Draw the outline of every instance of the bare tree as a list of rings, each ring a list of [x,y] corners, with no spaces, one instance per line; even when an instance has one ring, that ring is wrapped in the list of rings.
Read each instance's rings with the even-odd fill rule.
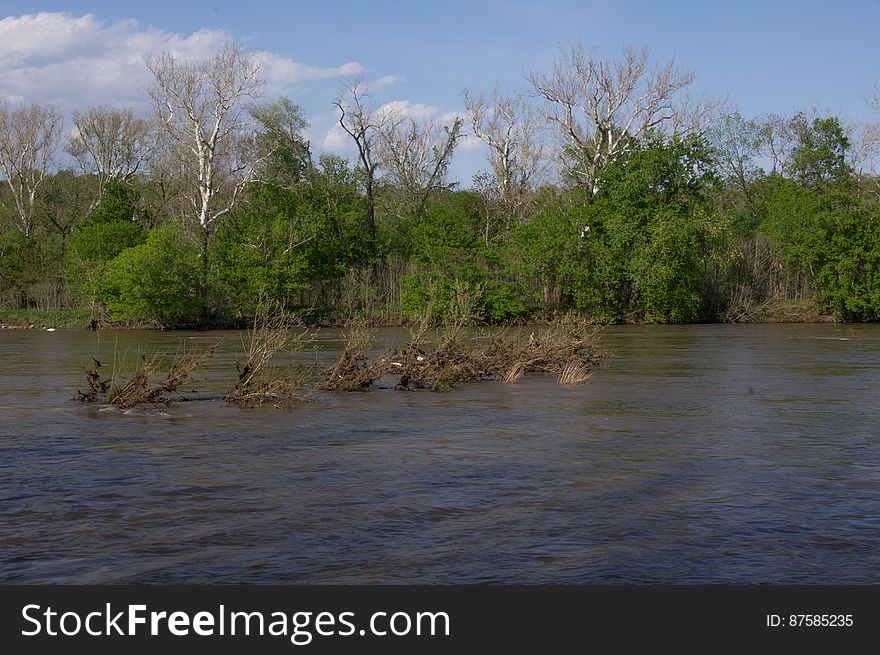
[[[0,104],[0,169],[11,191],[15,207],[14,221],[17,227],[27,236],[31,235],[35,226],[35,210],[36,194],[58,146],[62,127],[62,116],[59,108],[53,105],[41,106],[35,102],[18,108],[12,108],[5,104]]]
[[[474,95],[468,87],[462,92],[467,116],[473,133],[488,146],[489,165],[496,189],[494,194],[502,199],[514,213],[518,213],[525,198],[542,169],[544,149],[540,138],[541,122],[537,113],[522,94],[503,94],[497,85],[490,96]]]
[[[626,48],[621,59],[606,59],[576,44],[562,49],[551,73],[533,73],[527,76],[537,95],[546,101],[545,118],[558,126],[574,164],[572,174],[578,182],[595,192],[599,173],[611,161],[630,150],[635,143],[653,131],[676,131],[676,117],[680,115],[679,93],[694,81],[693,73],[679,70],[672,61],[658,68],[649,68],[649,49]]]
[[[226,44],[205,61],[189,62],[166,52],[149,58],[147,64],[155,79],[155,85],[148,91],[155,107],[159,125],[165,133],[191,184],[187,195],[197,222],[204,232],[205,243],[217,219],[230,211],[258,165],[253,140],[248,130],[249,115],[244,106],[247,100],[259,98],[265,83],[260,74],[261,64],[253,59],[240,45]]]
[[[788,164],[795,146],[795,139],[791,124],[791,119],[773,113],[761,115],[758,120],[762,143],[761,150],[763,155],[769,159],[771,167],[770,174],[781,173]]]
[[[371,246],[374,247],[376,238],[375,197],[376,176],[380,163],[375,152],[375,143],[381,126],[379,121],[384,117],[377,113],[371,103],[369,86],[360,79],[353,79],[343,85],[333,104],[340,110],[339,125],[352,140],[356,147],[360,164],[364,174],[364,183],[367,206],[367,225]]]
[[[880,121],[864,121],[851,136],[858,161],[855,166],[865,180],[870,182],[872,186],[872,191],[875,195],[880,196],[880,171],[878,171],[878,160],[880,160]],[[880,84],[875,84],[871,93],[864,98],[866,102],[879,117],[880,115]]]
[[[708,130],[708,138],[715,151],[715,159],[719,169],[739,191],[754,210],[754,205],[751,190],[751,184],[759,172],[755,159],[762,153],[763,140],[762,127],[754,120],[747,120],[736,110]]]
[[[451,123],[444,125],[439,121],[428,119],[420,121],[406,115],[394,106],[386,106],[377,110],[381,115],[376,122],[378,135],[376,151],[382,166],[387,172],[388,177],[405,195],[408,212],[416,213],[422,210],[432,191],[446,188],[446,175],[457,142],[461,135],[462,119],[456,116]]]
[[[150,121],[136,117],[133,108],[93,107],[82,113],[73,112],[75,131],[68,143],[67,150],[77,161],[84,172],[95,174],[98,179],[96,203],[102,197],[107,182],[111,180],[127,181],[135,175],[144,161],[153,143]]]

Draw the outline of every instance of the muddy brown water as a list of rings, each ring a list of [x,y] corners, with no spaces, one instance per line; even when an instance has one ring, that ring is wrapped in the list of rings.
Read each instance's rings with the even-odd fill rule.
[[[392,378],[367,394],[325,394],[292,410],[242,410],[224,406],[216,394],[233,375],[238,333],[103,332],[101,339],[83,332],[2,331],[0,343],[0,581],[8,583],[247,583],[880,583],[880,325],[748,325],[744,326],[620,327],[608,328],[604,341],[616,354],[585,386],[564,387],[547,378],[524,378],[517,385],[478,384],[445,394],[394,392]],[[110,411],[70,402],[92,353],[109,362],[118,354],[159,346],[174,349],[181,338],[196,348],[223,336],[224,342],[200,384],[203,399],[162,410]],[[321,331],[313,358],[327,361],[340,347],[338,331]],[[382,330],[379,342],[404,339],[401,331]]]

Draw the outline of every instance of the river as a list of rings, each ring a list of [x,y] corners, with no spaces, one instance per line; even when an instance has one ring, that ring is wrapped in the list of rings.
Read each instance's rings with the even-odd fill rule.
[[[86,332],[2,331],[0,343],[0,582],[17,583],[879,583],[880,572],[880,326],[870,325],[610,326],[603,341],[615,354],[586,385],[567,387],[543,377],[522,378],[515,386],[484,382],[447,393],[395,392],[389,379],[369,393],[324,394],[286,411],[267,407],[245,410],[224,406],[218,392],[233,376],[238,333],[103,332],[100,337]],[[159,410],[106,411],[69,400],[83,384],[82,368],[95,353],[107,364],[117,355],[153,347],[204,346],[224,338],[201,383],[202,399]],[[327,361],[340,347],[339,332],[326,329],[317,335],[317,351],[303,356]],[[399,342],[405,333],[380,330],[379,343]]]

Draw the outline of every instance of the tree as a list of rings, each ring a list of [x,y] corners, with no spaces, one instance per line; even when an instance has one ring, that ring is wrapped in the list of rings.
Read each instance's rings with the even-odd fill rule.
[[[571,173],[576,182],[594,193],[598,191],[597,182],[603,168],[611,162],[630,151],[650,133],[669,129],[674,131],[687,122],[680,120],[681,104],[677,102],[679,93],[693,82],[695,74],[677,69],[673,61],[654,69],[649,68],[649,49],[626,48],[621,59],[615,60],[603,58],[593,51],[586,51],[580,43],[561,50],[551,73],[531,73],[528,79],[537,94],[548,103],[544,111],[545,118],[559,127],[567,152],[573,163]]]
[[[619,160],[606,167],[601,180],[601,191],[596,201],[598,220],[586,239],[603,239],[622,270],[618,278],[617,303],[622,316],[639,316],[649,321],[693,321],[704,317],[709,307],[708,281],[725,256],[727,228],[722,218],[711,212],[707,202],[717,179],[709,152],[701,138],[673,138],[669,140],[656,139],[643,144],[625,160]]]
[[[137,208],[138,194],[134,188],[117,180],[109,180],[104,194],[85,222],[78,225],[69,236],[69,248],[64,262],[68,285],[75,295],[94,306],[104,281],[108,264],[128,248],[142,244],[146,238],[146,231],[137,220],[141,213]]]
[[[276,102],[250,108],[250,113],[259,125],[255,138],[258,156],[261,164],[258,174],[261,180],[280,183],[289,186],[303,180],[312,164],[310,146],[301,133],[308,127],[301,108],[286,97],[282,97]]]
[[[308,248],[315,235],[309,233],[298,204],[298,194],[287,188],[269,183],[255,182],[249,192],[249,199],[221,221],[213,245],[213,258],[218,263],[217,272],[220,280],[226,288],[226,295],[239,314],[250,315],[255,311],[260,299],[265,298],[286,305],[290,304],[293,296],[307,284]]]
[[[405,115],[393,106],[379,109],[382,115],[377,122],[377,155],[387,173],[389,181],[403,193],[408,212],[413,215],[423,211],[431,192],[447,188],[445,177],[457,142],[461,135],[462,118],[455,117],[451,124],[441,125],[438,121],[430,120],[419,121]]]
[[[376,176],[380,163],[375,152],[375,144],[381,125],[380,120],[383,118],[370,103],[370,89],[362,80],[356,79],[344,84],[334,102],[340,113],[339,125],[355,144],[364,177],[364,186],[367,203],[367,227],[371,251],[375,249],[376,235],[376,221],[375,214],[376,200],[375,196]]]
[[[790,123],[795,143],[788,170],[802,185],[815,186],[825,183],[846,181],[852,177],[853,171],[846,159],[850,145],[850,141],[839,121],[836,117],[815,118],[810,122],[803,113],[798,113]]]
[[[541,170],[543,158],[543,144],[539,137],[540,123],[537,115],[524,96],[519,94],[503,94],[497,85],[489,98],[482,95],[473,95],[470,89],[465,89],[463,95],[466,112],[473,133],[487,145],[490,169],[496,193],[508,207],[511,214],[518,214]]]
[[[103,197],[105,188],[109,180],[129,181],[138,171],[153,144],[152,127],[149,121],[136,117],[133,109],[100,106],[91,108],[84,112],[73,112],[75,131],[68,143],[67,150],[77,161],[84,172],[97,175],[97,194],[95,204]]]
[[[754,209],[754,201],[752,197],[751,184],[760,172],[755,162],[761,152],[763,137],[760,126],[756,121],[744,119],[739,112],[734,112],[708,130],[708,137],[713,149],[714,159],[720,172],[746,199],[750,206]]]
[[[249,99],[256,100],[263,89],[264,81],[260,74],[261,64],[253,59],[240,45],[226,44],[205,61],[190,62],[166,52],[149,58],[147,64],[156,81],[148,93],[153,101],[159,125],[169,138],[169,143],[190,183],[187,196],[203,235],[205,253],[209,235],[217,219],[230,211],[252,175],[258,162],[249,139],[247,113],[243,104]]]
[[[0,168],[11,191],[15,207],[14,224],[26,236],[31,236],[35,226],[35,207],[37,190],[43,181],[50,163],[55,153],[62,128],[62,117],[59,107],[52,105],[42,106],[34,102],[14,109],[5,104],[0,104]]]
[[[152,322],[164,328],[192,327],[203,318],[204,294],[198,283],[198,249],[186,239],[182,239],[178,228],[171,224],[151,231],[144,243],[124,250],[108,264],[101,286],[100,294],[113,318],[125,321]]]
[[[769,160],[771,165],[769,173],[773,175],[782,173],[790,157],[793,146],[793,136],[789,119],[778,114],[771,113],[761,115],[757,120],[761,138],[761,154]]]
[[[63,170],[47,177],[38,205],[41,214],[44,219],[46,228],[60,237],[61,243],[60,257],[62,266],[66,257],[68,237],[88,213],[93,191],[90,178],[86,176],[76,176],[71,170]]]

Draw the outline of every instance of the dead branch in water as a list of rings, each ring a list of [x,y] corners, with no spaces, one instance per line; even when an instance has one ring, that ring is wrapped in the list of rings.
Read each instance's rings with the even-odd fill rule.
[[[388,360],[388,372],[401,375],[395,388],[399,390],[428,389],[434,391],[447,391],[466,383],[478,381],[486,376],[480,356],[468,342],[461,309],[453,313],[453,318],[434,330],[435,347],[431,348],[429,334],[434,325],[430,318],[423,316],[411,330],[411,338],[406,347],[395,353]]]
[[[93,357],[94,366],[84,370],[88,387],[87,391],[78,391],[75,400],[85,403],[92,403],[97,402],[106,397],[111,385],[111,378],[102,376],[100,372],[102,364],[99,360]]]
[[[317,388],[321,390],[332,391],[366,391],[382,376],[384,367],[383,362],[372,362],[367,358],[367,354],[374,344],[375,332],[362,323],[353,323],[344,333],[345,346],[342,355],[322,374],[322,379]]]
[[[78,391],[75,399],[81,402],[104,402],[124,410],[142,406],[157,405],[167,405],[175,399],[166,397],[191,380],[194,373],[201,368],[215,353],[218,344],[213,345],[200,354],[187,354],[181,341],[181,346],[172,360],[164,378],[153,382],[154,375],[159,372],[166,357],[159,351],[139,355],[136,369],[129,379],[122,379],[120,370],[122,366],[115,363],[113,372],[106,377],[101,374],[101,362],[93,357],[94,367],[85,370],[88,391]]]
[[[287,367],[271,366],[270,361],[280,352],[301,350],[306,343],[306,333],[294,331],[301,323],[298,317],[290,315],[276,303],[260,302],[251,327],[243,337],[244,361],[236,364],[238,375],[236,382],[223,399],[228,403],[241,407],[251,407],[266,403],[282,406],[304,397],[305,382],[311,370],[301,367]]]
[[[484,352],[485,368],[494,378],[506,383],[514,383],[524,374],[559,374],[561,382],[563,372],[569,367],[565,380],[588,379],[587,373],[596,369],[607,353],[599,346],[601,329],[585,318],[572,314],[565,314],[557,317],[546,326],[529,332],[522,328],[508,329],[495,335]]]

